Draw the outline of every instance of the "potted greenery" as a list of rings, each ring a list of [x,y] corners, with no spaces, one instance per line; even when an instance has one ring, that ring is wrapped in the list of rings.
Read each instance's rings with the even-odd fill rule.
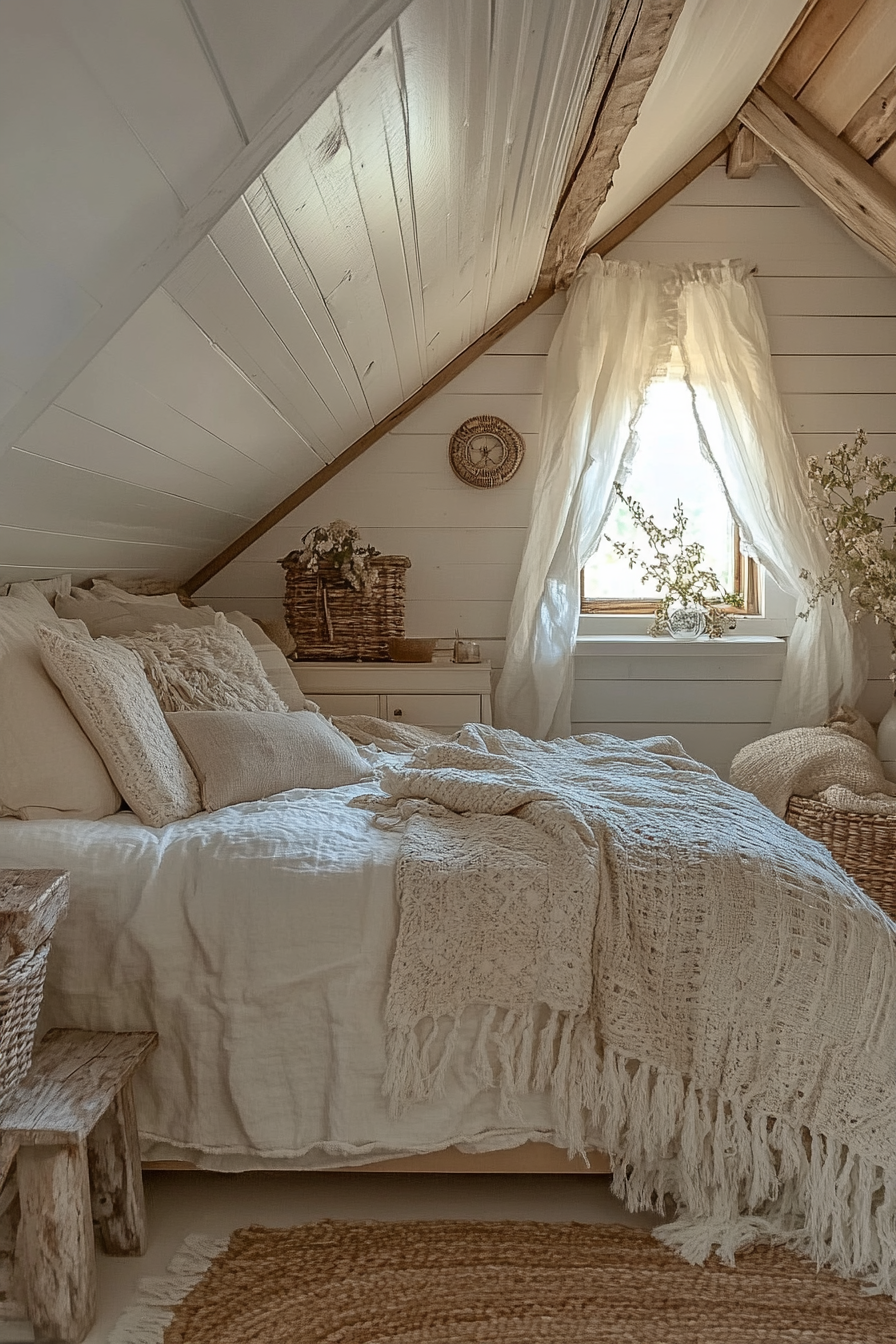
[[[813,583],[808,608],[816,606],[821,599],[841,593],[853,620],[860,620],[867,615],[889,626],[894,662],[896,658],[896,510],[891,523],[869,507],[896,493],[896,475],[884,457],[867,455],[867,435],[859,428],[852,445],[843,442],[820,461],[816,456],[807,457],[806,469],[812,488],[810,508],[822,527],[831,559],[827,570],[819,577],[803,570],[800,577]],[[878,730],[878,751],[888,778],[896,780],[896,702],[890,708]],[[896,670],[889,676],[896,681]]]
[[[614,490],[645,535],[651,552],[646,559],[634,544],[607,539],[620,557],[627,560],[630,568],[641,565],[641,582],[659,594],[654,619],[648,633],[654,636],[669,634],[680,639],[694,639],[708,629],[710,638],[720,637],[732,618],[725,608],[743,606],[741,593],[726,592],[718,576],[705,564],[705,547],[699,542],[686,540],[688,521],[681,499],[676,501],[671,528],[663,529],[634,498],[625,495],[617,481]]]

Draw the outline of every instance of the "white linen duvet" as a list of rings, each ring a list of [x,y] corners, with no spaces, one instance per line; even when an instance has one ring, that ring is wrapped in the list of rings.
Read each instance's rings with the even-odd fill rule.
[[[153,829],[125,811],[102,821],[0,821],[0,867],[56,867],[71,872],[71,911],[54,936],[41,1025],[110,1030],[155,1029],[161,1044],[136,1077],[138,1121],[145,1160],[187,1160],[207,1169],[326,1168],[432,1151],[457,1143],[468,1152],[510,1147],[530,1139],[556,1141],[546,1095],[521,1097],[521,1122],[511,1126],[500,1119],[497,1093],[481,1094],[449,1073],[444,1095],[391,1120],[381,1089],[385,1062],[383,1012],[397,925],[394,872],[400,834],[375,827],[369,812],[346,805],[353,796],[371,790],[368,784],[321,791],[297,790]]]

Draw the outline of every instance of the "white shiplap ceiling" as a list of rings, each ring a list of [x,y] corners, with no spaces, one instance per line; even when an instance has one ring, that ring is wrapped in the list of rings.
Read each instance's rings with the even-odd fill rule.
[[[129,0],[4,0],[1,25],[16,30],[17,55],[0,42],[0,171],[15,188],[0,216],[7,282],[0,295],[0,411],[17,430],[0,467],[0,579],[70,568],[161,573],[180,581],[409,395],[529,293],[535,280],[605,18],[607,0],[415,0],[399,17],[400,4],[352,0]],[[755,82],[789,27],[795,5],[763,0],[764,26],[735,72],[728,42],[718,70],[706,52],[706,81],[716,87]],[[739,22],[732,0],[687,0],[690,7]],[[126,318],[128,301],[134,314],[84,363],[102,322]],[[233,204],[236,163],[244,167],[262,156]],[[138,307],[133,299],[156,271],[163,280]],[[283,136],[283,104],[302,126],[291,138]],[[676,114],[688,135],[688,117],[707,119],[704,104]],[[622,164],[613,191],[625,189]]]

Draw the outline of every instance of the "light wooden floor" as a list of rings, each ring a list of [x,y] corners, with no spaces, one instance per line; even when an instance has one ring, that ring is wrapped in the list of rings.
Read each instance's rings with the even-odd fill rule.
[[[148,1172],[146,1178],[150,1246],[145,1258],[117,1260],[98,1254],[98,1321],[84,1344],[105,1344],[110,1329],[128,1303],[139,1277],[163,1274],[168,1262],[190,1231],[218,1238],[245,1224],[290,1225],[323,1218],[359,1219],[495,1219],[629,1223],[650,1227],[657,1220],[628,1214],[609,1192],[609,1176],[500,1176],[325,1174],[219,1176],[203,1173]],[[0,1325],[0,1343],[32,1340],[30,1327]]]

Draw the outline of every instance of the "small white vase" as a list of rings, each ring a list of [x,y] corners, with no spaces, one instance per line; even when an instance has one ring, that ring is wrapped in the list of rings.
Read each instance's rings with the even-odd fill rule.
[[[884,774],[889,781],[896,782],[896,699],[895,697],[886,714],[878,727],[877,734],[877,753],[881,761]]]

